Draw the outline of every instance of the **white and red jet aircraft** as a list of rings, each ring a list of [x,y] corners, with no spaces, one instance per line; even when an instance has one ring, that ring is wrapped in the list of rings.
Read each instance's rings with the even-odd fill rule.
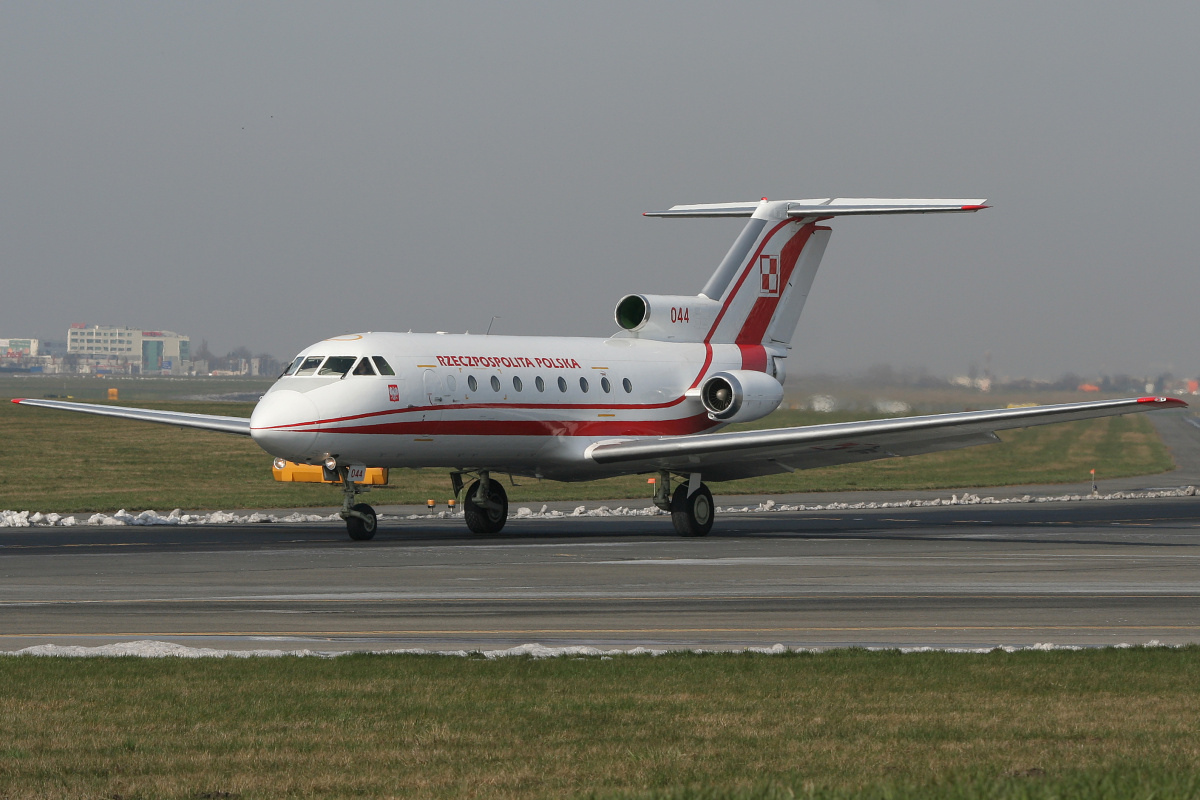
[[[495,472],[574,482],[628,473],[658,473],[653,502],[669,512],[681,536],[704,536],[714,523],[713,497],[701,479],[723,480],[952,449],[997,441],[996,430],[1183,406],[1182,400],[1151,397],[727,433],[717,432],[728,424],[758,419],[774,411],[782,401],[785,363],[793,334],[831,232],[821,222],[837,216],[975,211],[987,207],[978,199],[824,199],[757,202],[676,206],[648,217],[749,217],[748,223],[700,293],[693,296],[627,295],[616,304],[615,319],[620,331],[607,339],[395,333],[365,333],[332,337],[303,350],[258,403],[250,419],[29,399],[17,403],[248,435],[268,453],[295,463],[323,464],[328,477],[344,485],[343,516],[352,539],[372,539],[377,515],[369,505],[355,502],[365,467],[438,467],[448,469],[457,497],[466,475],[476,477],[463,498],[467,526],[476,533],[497,533],[506,523],[508,500]]]

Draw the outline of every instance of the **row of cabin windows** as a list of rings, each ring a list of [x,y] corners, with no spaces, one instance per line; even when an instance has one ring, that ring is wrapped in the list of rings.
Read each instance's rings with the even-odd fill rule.
[[[608,377],[600,377],[600,387],[602,392],[607,394],[612,392],[613,387]],[[547,384],[541,376],[537,376],[534,380],[534,386],[538,392],[545,392]],[[478,381],[474,375],[469,375],[466,381],[471,392],[478,391],[479,385]],[[501,382],[498,376],[492,375],[489,382],[493,391],[497,392],[501,391]],[[521,378],[513,375],[512,386],[516,392],[523,392],[524,384]],[[590,390],[590,384],[586,377],[579,377],[579,389],[586,394]],[[568,389],[567,378],[559,376],[557,380],[557,386],[560,392],[565,393]],[[625,393],[632,393],[632,384],[629,378],[623,378],[621,384]],[[453,384],[448,382],[448,388],[453,392]]]
[[[393,376],[397,374],[382,356],[365,357],[343,356],[298,356],[280,376],[304,376],[343,377],[347,375],[370,376]]]
[[[375,376],[392,376],[396,374],[388,362],[381,356],[366,357],[340,356],[300,356],[295,359],[280,377],[293,376],[344,377],[348,375]],[[608,377],[601,377],[600,388],[606,395],[614,389]],[[546,381],[538,375],[533,382],[537,392],[546,392]],[[479,383],[474,375],[469,375],[467,381],[470,392],[478,391]],[[523,392],[524,384],[520,377],[513,375],[512,383],[514,391]],[[501,380],[494,374],[490,379],[491,389],[498,393],[501,389]],[[586,394],[590,390],[590,384],[586,377],[579,377],[579,389]],[[556,382],[560,392],[565,393],[569,387],[566,378],[559,376]],[[632,392],[632,384],[629,378],[623,378],[622,387],[627,394]],[[455,389],[453,376],[447,376],[447,387],[452,393]]]

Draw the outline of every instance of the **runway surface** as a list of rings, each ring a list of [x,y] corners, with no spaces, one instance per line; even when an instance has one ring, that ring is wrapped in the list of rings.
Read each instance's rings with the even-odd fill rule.
[[[512,520],[501,536],[482,540],[468,535],[460,519],[384,523],[374,542],[351,543],[340,524],[167,527],[22,528],[0,530],[0,651],[40,644],[91,645],[146,639],[228,649],[494,649],[534,642],[550,646],[585,644],[605,647],[732,648],[780,643],[790,646],[965,646],[1200,642],[1200,497],[1145,500],[723,515],[706,539],[679,539],[667,517]]]

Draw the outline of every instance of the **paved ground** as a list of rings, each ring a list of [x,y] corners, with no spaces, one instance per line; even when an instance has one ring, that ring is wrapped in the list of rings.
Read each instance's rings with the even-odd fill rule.
[[[349,543],[340,523],[238,526],[25,528],[0,530],[0,651],[47,643],[93,645],[141,638],[234,649],[501,648],[525,643],[725,648],[780,643],[793,646],[868,645],[988,646],[997,644],[1200,642],[1200,496],[1171,499],[724,515],[706,540],[680,540],[667,517],[512,520],[501,537],[480,540],[467,535],[461,520],[423,520],[385,525],[372,543]],[[1101,491],[1200,484],[1200,432],[1182,415],[1158,415],[1180,467],[1168,476],[1102,483]],[[794,502],[896,499],[886,493],[790,498]],[[1038,493],[1036,488],[1019,487],[987,495]],[[1050,486],[1047,495],[1072,490]]]
[[[676,538],[666,518],[594,518],[516,521],[496,540],[471,539],[456,520],[434,520],[383,532],[371,543],[350,543],[337,524],[138,528],[18,529],[0,534],[0,650],[38,644],[98,644],[142,638],[235,649],[499,648],[520,644],[696,647],[870,645],[1098,644],[1200,641],[1200,497],[1139,501],[933,508],[875,511],[728,515],[706,540]]]

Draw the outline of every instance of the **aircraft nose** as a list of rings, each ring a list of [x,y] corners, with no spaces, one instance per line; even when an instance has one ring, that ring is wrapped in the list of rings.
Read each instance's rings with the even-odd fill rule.
[[[251,435],[255,442],[264,450],[272,455],[279,456],[291,461],[301,461],[310,455],[310,451],[317,438],[320,416],[315,403],[304,393],[291,390],[274,390],[261,398],[251,415]]]

